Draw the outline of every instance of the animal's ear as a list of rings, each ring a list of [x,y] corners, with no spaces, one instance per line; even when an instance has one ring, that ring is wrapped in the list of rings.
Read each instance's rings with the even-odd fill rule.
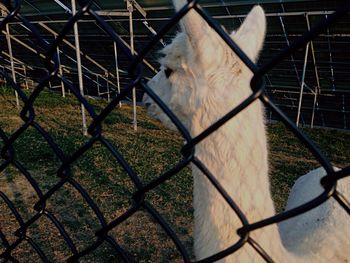
[[[205,37],[207,29],[208,30],[209,30],[209,26],[207,24],[203,19],[196,11],[192,9],[181,19],[180,24],[182,31],[188,35],[190,42],[199,41]],[[173,0],[173,4],[177,12],[178,11],[187,3],[187,0]]]
[[[205,21],[203,19],[196,11],[192,9],[181,19],[180,24],[182,31],[195,40],[197,40],[203,38],[203,34],[204,34],[206,29],[209,29],[209,27]],[[188,2],[185,0],[173,0],[173,3],[176,11],[178,11]]]
[[[221,58],[224,54],[225,49],[225,45],[223,45],[223,42],[217,34],[207,23],[196,11],[192,9],[180,20],[180,25],[182,30],[185,34],[190,45],[191,52],[186,53],[194,56],[197,60],[197,62],[201,62],[208,67],[212,67],[215,68],[218,63],[221,63]],[[178,12],[187,2],[187,0],[173,0],[174,7]]]
[[[260,6],[255,6],[250,12],[238,30],[238,31],[232,33],[231,36],[233,39],[247,55],[251,59],[255,62],[263,45],[265,37],[266,29],[266,21],[265,14],[263,10]]]

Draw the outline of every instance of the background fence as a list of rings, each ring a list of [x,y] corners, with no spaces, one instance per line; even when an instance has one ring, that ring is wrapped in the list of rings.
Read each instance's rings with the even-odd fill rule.
[[[5,193],[0,192],[0,197],[10,211],[19,226],[15,231],[16,240],[10,240],[0,228],[0,240],[5,248],[0,257],[4,261],[18,262],[12,252],[26,242],[45,263],[51,260],[28,233],[32,226],[40,223],[43,216],[55,225],[70,252],[69,262],[73,262],[94,251],[103,244],[108,243],[119,257],[127,263],[132,260],[116,239],[108,233],[141,210],[146,211],[159,225],[171,239],[186,263],[191,261],[191,256],[172,228],[150,202],[146,200],[146,195],[171,178],[191,163],[199,167],[242,221],[243,225],[238,231],[241,239],[224,251],[219,252],[200,262],[211,262],[231,254],[246,244],[252,246],[268,263],[274,260],[248,235],[252,231],[273,224],[305,212],[323,203],[329,198],[334,198],[350,215],[350,203],[336,190],[336,182],[350,174],[350,166],[335,172],[330,162],[298,128],[276,107],[265,93],[263,78],[265,74],[297,49],[304,46],[317,35],[350,11],[350,4],[346,3],[333,14],[329,16],[268,62],[259,67],[252,63],[223,30],[201,7],[196,1],[190,1],[185,7],[175,14],[135,57],[130,50],[105,21],[90,8],[91,2],[79,1],[80,7],[79,11],[71,17],[54,41],[48,42],[42,37],[36,27],[21,14],[21,1],[2,1],[8,10],[6,17],[0,22],[1,33],[9,22],[16,20],[22,21],[24,26],[28,28],[38,43],[34,48],[38,51],[38,56],[47,70],[46,74],[32,92],[28,96],[4,69],[0,69],[0,74],[6,79],[7,83],[16,93],[20,101],[20,117],[22,121],[14,133],[8,135],[0,126],[0,137],[2,142],[0,170],[3,174],[8,167],[15,167],[22,175],[26,183],[35,191],[37,198],[34,208],[36,212],[28,219],[23,218],[15,205]],[[218,181],[194,155],[195,146],[221,126],[257,99],[261,100],[265,105],[279,117],[324,168],[328,175],[322,179],[324,194],[302,206],[258,222],[246,223],[245,216],[235,202],[227,195]],[[253,94],[248,98],[199,135],[193,138],[176,117],[148,87],[142,75],[142,59],[178,21],[192,9],[196,10],[223,39],[249,68],[254,74],[252,85]],[[142,182],[137,173],[125,159],[118,148],[107,140],[103,132],[103,122],[123,98],[130,94],[135,86],[141,89],[154,99],[154,100],[171,119],[179,130],[186,142],[181,151],[182,159],[168,170],[147,183]],[[87,13],[110,37],[130,61],[129,76],[131,80],[127,88],[123,91],[98,113],[77,88],[59,74],[59,59],[57,55],[57,48],[62,42],[64,37],[73,27],[76,21],[82,19]],[[131,204],[123,213],[116,216],[111,221],[107,221],[105,216],[85,189],[74,177],[72,167],[80,157],[87,154],[97,143],[110,153],[128,175],[135,189],[131,198]],[[35,102],[51,81],[62,81],[71,92],[92,121],[87,128],[88,136],[83,138],[84,144],[68,156],[48,132],[36,121]],[[89,246],[78,249],[63,224],[47,206],[47,202],[54,196],[62,194],[62,188],[68,185],[76,189],[99,222],[99,226],[95,234],[95,239]],[[57,171],[58,180],[48,191],[43,191],[32,175],[17,158],[14,147],[20,136],[30,129],[34,129],[41,137],[60,161],[60,165]]]

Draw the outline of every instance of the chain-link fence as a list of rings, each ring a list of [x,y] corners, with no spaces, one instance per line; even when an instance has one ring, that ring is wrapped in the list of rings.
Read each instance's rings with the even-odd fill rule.
[[[274,261],[249,235],[252,231],[277,223],[310,210],[320,205],[330,198],[334,198],[350,215],[350,204],[337,190],[337,181],[350,175],[350,166],[335,172],[331,164],[314,145],[274,104],[264,92],[264,75],[282,60],[306,44],[342,16],[346,15],[350,10],[350,4],[341,5],[336,12],[320,22],[296,41],[265,64],[259,67],[250,60],[215,21],[202,8],[197,1],[191,1],[173,16],[142,50],[135,56],[108,24],[90,8],[91,2],[79,1],[80,9],[75,15],[71,17],[54,41],[50,43],[45,40],[34,25],[21,14],[21,1],[2,1],[8,10],[7,16],[1,21],[0,28],[2,32],[8,23],[14,20],[21,21],[36,39],[38,54],[44,54],[43,62],[48,72],[28,97],[19,86],[2,68],[0,74],[6,80],[9,87],[16,91],[23,106],[20,110],[21,125],[10,135],[0,128],[0,135],[2,143],[0,172],[4,172],[11,165],[19,171],[34,190],[38,198],[34,207],[36,213],[28,219],[23,218],[14,204],[5,193],[0,192],[0,197],[10,211],[19,228],[15,229],[16,240],[10,240],[0,228],[0,240],[5,248],[0,257],[4,261],[18,262],[12,252],[24,243],[28,244],[45,263],[51,261],[41,248],[28,234],[28,229],[33,225],[38,223],[40,218],[45,217],[55,225],[70,252],[69,262],[74,262],[91,253],[105,243],[109,244],[123,261],[131,263],[131,259],[126,251],[110,233],[115,228],[141,209],[149,214],[167,234],[181,254],[184,262],[191,262],[191,256],[172,228],[154,207],[144,198],[148,193],[171,178],[191,163],[199,168],[209,180],[240,219],[243,226],[237,230],[240,239],[226,249],[200,262],[212,262],[235,252],[245,245],[249,245],[256,250],[257,254],[268,262]],[[321,181],[324,191],[320,196],[296,208],[257,222],[249,223],[240,208],[205,166],[194,154],[195,146],[256,100],[261,100],[265,106],[272,110],[326,170],[327,174]],[[204,131],[194,138],[178,119],[147,85],[142,76],[142,60],[169,30],[175,26],[190,10],[195,10],[223,39],[254,74],[251,84],[253,94]],[[182,159],[168,170],[146,184],[144,184],[132,167],[125,159],[119,150],[108,141],[102,132],[103,122],[115,108],[121,100],[131,92],[135,86],[147,93],[169,117],[178,129],[186,142],[181,151]],[[77,88],[59,74],[59,61],[57,55],[57,48],[77,21],[83,18],[87,14],[95,20],[97,25],[105,31],[129,60],[131,64],[129,74],[132,79],[128,86],[99,113],[95,112],[94,107],[82,96]],[[128,175],[136,189],[132,196],[132,205],[124,212],[108,222],[103,214],[85,189],[74,178],[71,167],[81,157],[91,150],[99,142],[114,158]],[[51,136],[36,120],[34,105],[38,97],[48,85],[50,81],[57,78],[65,84],[77,101],[83,105],[92,121],[88,129],[88,140],[72,154],[68,157]],[[47,207],[48,200],[58,193],[64,185],[69,185],[77,190],[99,221],[99,230],[95,232],[96,239],[92,244],[82,249],[78,249],[63,224]],[[14,145],[20,136],[29,129],[34,129],[43,139],[60,161],[60,166],[57,172],[58,182],[44,192],[29,171],[17,160]]]

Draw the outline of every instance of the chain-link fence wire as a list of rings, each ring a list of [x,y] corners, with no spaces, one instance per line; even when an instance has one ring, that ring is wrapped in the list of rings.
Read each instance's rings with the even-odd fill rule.
[[[124,262],[132,262],[128,254],[110,233],[115,228],[141,209],[145,211],[155,220],[171,239],[185,262],[191,262],[191,257],[173,229],[153,206],[145,198],[146,194],[171,178],[191,163],[200,169],[240,219],[243,226],[236,231],[241,238],[228,248],[200,261],[203,262],[212,262],[235,252],[245,245],[249,245],[256,250],[257,254],[268,262],[274,261],[262,247],[249,236],[252,231],[271,225],[301,214],[322,204],[330,198],[334,198],[350,215],[350,204],[337,189],[337,181],[350,175],[350,166],[335,172],[331,164],[317,148],[271,100],[265,93],[264,75],[281,61],[298,49],[302,47],[336,21],[340,17],[346,15],[350,10],[350,3],[343,4],[334,14],[327,17],[266,63],[259,67],[250,60],[227,34],[200,5],[197,1],[190,1],[172,17],[141,51],[135,56],[106,22],[91,9],[91,1],[79,1],[80,10],[69,19],[55,40],[51,43],[47,42],[39,32],[35,25],[29,22],[21,13],[21,0],[12,1],[2,1],[9,11],[1,22],[0,29],[1,33],[8,23],[15,20],[22,22],[36,40],[38,54],[44,54],[43,62],[48,72],[28,97],[2,68],[0,73],[10,87],[17,92],[23,105],[20,111],[20,117],[23,121],[18,129],[8,136],[0,127],[0,136],[2,143],[0,172],[11,166],[15,167],[24,177],[34,190],[38,198],[34,206],[35,214],[26,220],[20,215],[16,206],[5,193],[0,192],[0,197],[6,205],[19,225],[15,232],[16,240],[10,241],[0,228],[0,239],[5,249],[0,258],[5,261],[19,262],[13,254],[14,250],[24,242],[30,245],[44,262],[51,261],[41,247],[28,234],[28,229],[39,221],[40,217],[45,217],[55,225],[71,253],[68,262],[74,262],[97,249],[104,243],[109,243]],[[195,146],[256,100],[260,100],[279,116],[281,120],[312,154],[328,173],[321,181],[324,191],[316,198],[300,206],[257,222],[249,223],[245,215],[203,163],[194,156]],[[197,136],[192,138],[189,132],[173,113],[146,84],[142,74],[142,61],[161,38],[187,14],[191,10],[195,10],[223,39],[254,74],[251,83],[253,94]],[[178,129],[186,142],[181,151],[182,159],[171,168],[145,185],[118,149],[106,139],[102,131],[102,122],[116,107],[120,100],[129,94],[133,87],[138,87],[148,94],[169,117]],[[98,114],[85,98],[80,94],[79,90],[63,77],[59,75],[59,63],[56,50],[76,22],[84,17],[88,13],[130,60],[129,74],[132,79],[128,86]],[[85,189],[74,178],[71,167],[78,159],[89,151],[98,142],[108,150],[128,175],[137,190],[133,193],[131,206],[121,215],[109,222]],[[34,104],[39,95],[53,78],[60,78],[75,97],[85,108],[92,120],[88,130],[89,136],[87,142],[68,157],[44,128],[36,121]],[[69,184],[77,190],[98,219],[100,226],[96,234],[96,239],[91,245],[79,250],[64,226],[47,207],[48,200],[64,186]],[[29,128],[33,128],[44,140],[60,161],[60,166],[56,173],[60,181],[44,193],[30,172],[17,160],[14,145],[20,136]]]

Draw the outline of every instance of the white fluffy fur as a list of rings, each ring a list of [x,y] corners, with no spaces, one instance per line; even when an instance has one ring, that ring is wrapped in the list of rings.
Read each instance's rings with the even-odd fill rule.
[[[194,136],[198,134],[250,95],[251,91],[249,84],[252,74],[220,38],[193,10],[181,20],[182,33],[177,35],[171,44],[163,50],[165,56],[161,61],[162,69],[169,68],[174,72],[167,78],[163,70],[158,73],[148,84],[176,114]],[[263,113],[263,108],[259,100],[250,106],[202,142],[196,148],[196,155],[217,178],[248,218],[250,223],[274,215],[275,211],[269,188],[267,146]],[[251,235],[269,254],[277,262],[345,262],[349,257],[350,222],[348,215],[332,200],[322,206],[306,214],[287,221],[281,225],[281,237],[277,224],[254,231]],[[228,247],[238,240],[236,230],[242,225],[237,217],[214,188],[197,168],[193,165],[194,193],[194,250],[197,259],[202,259]],[[237,32],[231,34],[233,39],[254,62],[257,57],[265,38],[265,16],[261,7],[257,6],[253,9]],[[317,183],[324,171],[320,169],[300,178],[294,187],[288,203],[288,209],[308,200],[322,190]],[[262,258],[247,244],[241,249],[221,262],[263,262]],[[146,95],[143,102],[150,104],[148,113],[173,128],[169,120]],[[173,1],[177,10],[184,4],[183,0]],[[340,184],[346,184],[344,179]]]

